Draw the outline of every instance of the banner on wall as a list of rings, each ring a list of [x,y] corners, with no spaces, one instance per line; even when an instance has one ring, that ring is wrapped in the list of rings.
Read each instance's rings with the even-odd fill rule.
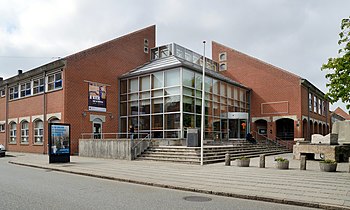
[[[89,82],[89,91],[88,106],[88,110],[91,111],[95,111],[106,112],[106,85],[102,85],[97,83]]]

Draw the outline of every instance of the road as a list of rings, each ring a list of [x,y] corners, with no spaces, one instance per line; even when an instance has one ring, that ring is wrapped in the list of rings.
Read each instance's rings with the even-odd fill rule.
[[[246,210],[253,209],[286,210],[309,209],[296,206],[278,204],[240,199],[188,192],[133,184],[95,178],[64,173],[9,164],[8,162],[12,157],[7,156],[0,159],[0,209],[159,209],[227,209],[234,210],[242,209]]]

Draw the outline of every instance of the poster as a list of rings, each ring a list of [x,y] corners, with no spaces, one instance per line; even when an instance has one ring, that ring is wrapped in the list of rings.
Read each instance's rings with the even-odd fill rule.
[[[49,149],[49,163],[69,163],[70,161],[70,125],[68,124],[56,123],[49,123],[49,128],[48,132],[49,138],[48,137]]]
[[[88,106],[88,110],[91,111],[95,111],[106,112],[106,85],[103,85],[96,83],[89,82],[89,91]]]
[[[51,147],[51,154],[69,154],[70,152],[70,148],[69,150],[70,144],[69,146],[70,138],[70,126],[65,124],[51,124],[50,130],[51,136],[50,135]]]

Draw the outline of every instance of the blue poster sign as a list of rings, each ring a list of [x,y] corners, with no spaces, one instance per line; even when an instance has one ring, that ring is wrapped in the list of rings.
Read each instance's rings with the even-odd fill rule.
[[[51,123],[49,125],[49,163],[62,162],[70,162],[70,124]]]

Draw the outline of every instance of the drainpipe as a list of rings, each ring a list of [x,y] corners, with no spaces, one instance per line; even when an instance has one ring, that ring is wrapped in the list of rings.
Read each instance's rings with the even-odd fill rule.
[[[5,129],[5,145],[4,145],[6,150],[8,150],[7,145],[8,147],[9,135],[9,129],[10,129],[8,125],[8,118],[9,112],[8,114],[9,101],[9,97],[8,84],[6,84],[5,93],[6,100],[5,104],[6,102],[5,108],[6,112],[5,110],[5,124],[6,122]]]
[[[310,110],[311,112],[310,107],[310,97],[309,99],[310,95],[310,87],[308,87],[308,116],[307,131],[307,138],[311,137],[310,136]],[[310,140],[312,139],[307,139]]]
[[[48,123],[46,123],[46,115],[47,111],[46,98],[46,87],[47,89],[46,80],[46,72],[45,70],[43,74],[44,78],[44,85],[43,102],[43,136],[44,134],[43,139],[43,154],[48,154],[48,149],[49,141],[48,143],[49,138],[48,136],[46,141],[45,142],[45,137],[49,135],[46,135],[46,124],[48,127]]]
[[[249,90],[248,93],[248,101],[249,99],[248,103],[249,101],[248,110],[248,119],[247,126],[249,126],[247,130],[250,134],[251,130],[250,131],[251,126],[251,90]]]

